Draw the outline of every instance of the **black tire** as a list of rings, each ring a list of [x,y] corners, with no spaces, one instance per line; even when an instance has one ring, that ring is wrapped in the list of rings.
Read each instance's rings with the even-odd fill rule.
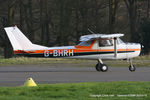
[[[104,72],[108,71],[108,66],[105,64],[101,64],[101,71]]]
[[[97,71],[101,71],[101,67],[99,66],[102,65],[98,63],[98,65],[97,63],[95,67]]]
[[[129,68],[130,71],[132,72],[136,70],[136,67],[134,65],[130,65]]]
[[[102,64],[98,63],[97,65],[96,63],[96,70],[99,71],[106,72],[108,70],[108,66],[106,64]]]

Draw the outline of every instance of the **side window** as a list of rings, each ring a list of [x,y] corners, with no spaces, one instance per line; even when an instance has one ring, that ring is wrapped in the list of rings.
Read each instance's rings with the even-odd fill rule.
[[[83,41],[77,45],[81,46],[90,46],[92,42],[93,41]]]
[[[110,38],[110,41],[109,39],[105,40],[106,39],[103,39],[99,40],[99,47],[110,46],[114,45],[113,44],[113,42]]]
[[[112,39],[108,40],[110,41],[110,45],[113,46],[114,42],[113,44],[114,41]]]

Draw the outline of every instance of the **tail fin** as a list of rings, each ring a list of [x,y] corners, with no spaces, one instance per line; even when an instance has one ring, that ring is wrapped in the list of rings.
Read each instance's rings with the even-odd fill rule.
[[[31,42],[16,26],[14,27],[8,27],[4,28],[11,43],[13,47],[13,50],[24,50],[31,49],[33,44]]]
[[[13,27],[8,27],[4,28],[11,43],[13,48],[13,50],[35,50],[48,49],[47,47],[34,44],[19,30],[17,26]]]

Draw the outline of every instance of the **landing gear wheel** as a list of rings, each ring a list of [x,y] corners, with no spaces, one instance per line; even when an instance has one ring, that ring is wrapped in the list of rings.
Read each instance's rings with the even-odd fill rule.
[[[100,68],[101,64],[98,63],[98,65],[97,63],[95,67],[97,71],[101,71],[101,66]]]
[[[106,72],[108,70],[108,66],[106,64],[102,64],[101,66],[101,70],[102,72]]]
[[[129,68],[130,71],[132,72],[136,70],[136,67],[134,65],[130,65]]]
[[[106,64],[102,64],[98,63],[96,66],[96,70],[99,71],[106,72],[108,70],[108,66]]]

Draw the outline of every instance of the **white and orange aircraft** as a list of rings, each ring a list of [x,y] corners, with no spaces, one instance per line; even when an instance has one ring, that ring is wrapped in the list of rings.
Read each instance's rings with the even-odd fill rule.
[[[129,59],[130,63],[129,70],[131,71],[135,71],[136,67],[132,64],[131,58],[139,56],[141,49],[141,45],[136,43],[125,43],[119,38],[122,36],[124,36],[124,34],[94,34],[81,36],[80,39],[81,42],[77,45],[73,46],[69,46],[53,47],[48,47],[35,44],[34,44],[19,30],[17,26],[13,26],[15,27],[8,27],[4,28],[11,43],[14,51],[14,54],[23,56],[32,57],[45,57],[47,58],[52,57],[57,58],[55,57],[70,58],[77,58],[90,59],[94,59],[98,60],[98,64],[96,64],[96,70],[104,72],[108,70],[108,66],[105,64],[103,64],[102,59]]]

